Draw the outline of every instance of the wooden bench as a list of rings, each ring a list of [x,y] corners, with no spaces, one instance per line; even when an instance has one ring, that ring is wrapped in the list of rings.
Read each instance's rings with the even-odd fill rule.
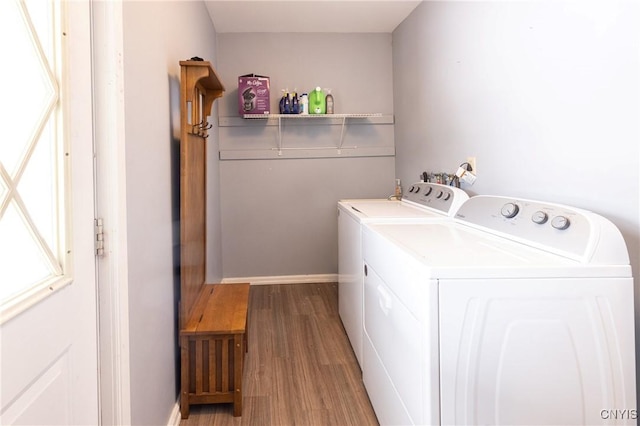
[[[203,285],[184,327],[180,331],[181,361],[181,415],[184,420],[189,417],[190,404],[233,403],[234,416],[242,416],[242,381],[244,358],[245,353],[248,349],[246,331],[248,306],[249,284],[216,284],[214,285]]]

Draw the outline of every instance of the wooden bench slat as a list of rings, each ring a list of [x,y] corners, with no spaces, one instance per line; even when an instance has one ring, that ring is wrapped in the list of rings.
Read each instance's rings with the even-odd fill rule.
[[[202,378],[203,372],[202,370],[203,366],[203,351],[204,341],[197,339],[195,347],[195,372],[196,382],[195,391],[198,395],[203,392],[203,382]]]

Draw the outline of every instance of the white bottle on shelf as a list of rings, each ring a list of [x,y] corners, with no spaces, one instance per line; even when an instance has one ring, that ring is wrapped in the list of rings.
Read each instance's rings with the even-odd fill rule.
[[[303,93],[300,98],[299,101],[299,114],[306,115],[310,114],[309,113],[308,95],[307,93]]]

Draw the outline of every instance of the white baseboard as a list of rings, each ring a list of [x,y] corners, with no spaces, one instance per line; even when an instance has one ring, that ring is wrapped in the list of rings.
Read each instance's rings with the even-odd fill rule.
[[[179,397],[171,413],[167,426],[178,426],[180,425],[181,417],[180,404]]]
[[[319,283],[338,282],[338,274],[315,274],[313,275],[298,275],[276,276],[235,277],[227,278],[222,279],[222,284],[240,283],[244,283],[248,282],[252,285],[290,284],[306,284]]]

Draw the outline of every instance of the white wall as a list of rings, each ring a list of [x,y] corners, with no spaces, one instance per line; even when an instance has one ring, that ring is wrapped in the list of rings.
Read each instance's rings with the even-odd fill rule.
[[[337,274],[337,201],[342,198],[385,197],[393,193],[394,177],[394,157],[231,160],[221,161],[223,271],[225,278],[263,277]],[[336,113],[393,113],[391,34],[286,34],[218,34],[218,70],[229,94],[219,101],[219,117],[238,117],[237,77],[251,72],[271,77],[271,108],[276,112],[281,88],[309,91],[317,85],[332,89],[336,103]],[[335,129],[328,131],[329,125],[321,129],[287,123],[286,138],[301,147],[325,146],[337,143]],[[358,135],[385,142],[393,139],[393,124],[381,125],[349,125],[347,137]],[[223,148],[246,149],[249,145],[243,129],[220,127],[220,143]],[[256,140],[269,150],[276,138],[266,132]]]
[[[131,390],[131,418],[133,424],[167,424],[179,392],[177,329],[177,303],[179,287],[179,85],[180,72],[179,61],[198,55],[215,63],[215,47],[216,35],[203,2],[141,2],[127,1],[123,3],[124,23],[124,51],[125,87],[128,247]],[[215,236],[208,239],[216,243],[209,250],[208,274],[215,278],[221,276],[219,238],[219,204],[216,148],[213,140],[210,174],[210,232]]]
[[[630,252],[634,276],[639,277],[640,237],[639,201],[640,91],[640,11],[639,2],[551,2],[547,1],[517,2],[474,1],[470,2],[424,2],[393,32],[394,94],[396,113],[396,171],[407,182],[421,171],[452,171],[469,156],[477,157],[478,181],[468,190],[475,194],[500,194],[558,202],[592,210],[610,219],[621,229]],[[637,314],[636,329],[640,329]]]

